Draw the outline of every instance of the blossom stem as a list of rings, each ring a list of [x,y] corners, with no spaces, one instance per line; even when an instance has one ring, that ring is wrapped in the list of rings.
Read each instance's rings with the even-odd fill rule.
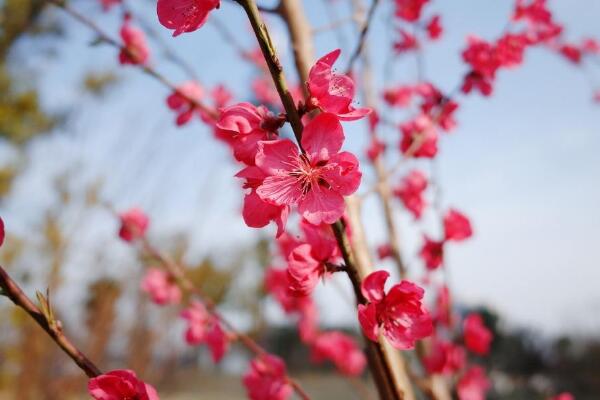
[[[79,367],[90,378],[96,377],[102,374],[101,370],[70,341],[64,334],[60,321],[55,320],[49,316],[52,312],[46,313],[42,312],[27,296],[18,285],[0,265],[0,286],[3,295],[7,296],[16,306],[21,308],[29,314],[36,322],[52,339]]]

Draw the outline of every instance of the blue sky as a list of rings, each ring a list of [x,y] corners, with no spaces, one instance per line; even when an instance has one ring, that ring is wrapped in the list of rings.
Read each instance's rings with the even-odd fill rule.
[[[600,106],[592,104],[587,76],[548,50],[535,49],[528,51],[523,68],[500,72],[493,98],[462,97],[458,129],[442,138],[438,167],[444,206],[454,206],[472,217],[476,234],[472,240],[448,249],[451,286],[466,304],[485,303],[501,311],[511,323],[552,332],[591,332],[600,328],[600,268],[597,253],[600,248],[600,156]],[[239,213],[242,195],[238,183],[233,177],[237,169],[225,148],[213,139],[207,127],[197,122],[183,129],[174,128],[174,117],[164,105],[167,90],[134,68],[118,68],[114,48],[89,45],[94,35],[72,22],[56,58],[29,52],[40,47],[24,41],[25,66],[41,71],[36,81],[43,90],[45,105],[54,110],[73,110],[67,125],[50,135],[35,141],[28,147],[30,162],[6,206],[7,222],[23,235],[32,229],[30,225],[54,199],[51,194],[50,177],[75,165],[80,186],[103,179],[103,196],[123,208],[138,204],[148,210],[154,218],[153,231],[164,235],[185,231],[193,235],[190,259],[209,252],[225,254],[234,243],[253,241],[259,233],[244,226]],[[466,69],[458,55],[470,33],[492,40],[498,36],[505,24],[513,2],[506,0],[434,0],[428,11],[441,13],[446,31],[442,40],[425,49],[426,76],[446,91],[452,89]],[[225,81],[241,101],[249,96],[248,81],[254,75],[209,23],[199,31],[173,39],[158,24],[151,8],[135,4],[137,12],[155,24],[163,39],[193,66],[205,86]],[[593,0],[549,0],[558,20],[567,26],[566,37],[577,40],[584,36],[600,37],[600,2]],[[86,70],[116,70],[123,81],[104,100],[82,95],[79,84]],[[249,49],[256,43],[239,8],[224,0],[221,10],[212,14],[240,37],[241,44]],[[380,63],[389,52],[390,33],[384,28],[390,8],[383,6],[375,16],[371,53]],[[405,214],[399,215],[403,246],[412,268],[420,270],[415,254],[420,241],[419,228]],[[352,312],[339,313],[340,298],[335,286],[318,289],[325,319],[341,322],[353,320]],[[96,214],[79,240],[91,247],[99,237],[111,237],[115,224]],[[383,227],[375,201],[368,201],[365,210],[369,236],[374,244],[383,241]],[[362,122],[345,124],[348,149],[361,154],[365,136]],[[414,59],[408,57],[394,65],[394,82],[406,82],[415,78]],[[314,27],[328,23],[321,0],[306,0],[305,5]],[[152,63],[176,83],[187,79],[181,70],[157,56]],[[289,66],[290,55],[282,25],[271,18],[274,39]],[[318,56],[338,46],[334,33],[320,33],[315,42]],[[117,36],[118,15],[98,16],[98,23]],[[75,2],[83,11],[97,15],[98,8],[86,2]],[[427,214],[425,230],[435,234],[435,215]],[[347,43],[355,44],[355,33],[350,26],[344,31]],[[339,17],[350,15],[344,1],[338,1]],[[126,252],[107,238],[118,258]],[[379,86],[383,83],[380,72],[375,78]]]

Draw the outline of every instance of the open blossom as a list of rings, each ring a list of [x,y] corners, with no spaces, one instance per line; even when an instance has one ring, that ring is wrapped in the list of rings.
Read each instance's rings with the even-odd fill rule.
[[[177,113],[176,123],[179,127],[190,121],[194,113],[202,114],[202,111],[194,105],[193,101],[198,102],[202,99],[204,92],[201,86],[197,82],[191,81],[186,83],[176,88],[178,89],[167,97],[167,104],[169,108]]]
[[[412,170],[408,175],[403,178],[399,186],[394,189],[394,195],[400,198],[404,205],[413,215],[416,219],[420,218],[426,203],[423,194],[429,184],[426,177],[420,170]]]
[[[473,366],[462,375],[457,385],[457,391],[459,400],[485,400],[486,396],[486,393],[490,387],[490,383],[482,367],[477,366]]]
[[[429,374],[435,373],[440,374],[452,374],[457,372],[464,367],[466,359],[466,355],[463,348],[448,341],[435,338],[432,342],[429,352],[423,360],[423,363]]]
[[[424,242],[419,254],[425,265],[428,270],[434,270],[438,268],[442,265],[443,261],[443,253],[444,241],[436,241],[431,239],[426,235],[423,236]]]
[[[158,268],[150,268],[142,281],[141,286],[142,290],[149,294],[153,302],[159,305],[172,304],[178,304],[181,300],[182,294],[180,289],[174,280],[174,278],[167,272]]]
[[[469,219],[465,215],[454,209],[450,209],[445,213],[443,220],[445,236],[445,240],[462,241],[472,236],[472,228]]]
[[[470,64],[471,68],[485,77],[492,78],[494,77],[497,70],[500,66],[500,61],[495,46],[475,36],[468,36],[468,45],[462,54],[464,61]]]
[[[132,399],[141,400],[159,400],[156,390],[150,385],[137,378],[135,372],[130,370],[114,370],[90,379],[88,383],[88,392],[93,399],[98,400],[128,400]]]
[[[339,331],[332,331],[319,334],[311,345],[311,351],[312,359],[316,362],[321,362],[325,360],[331,361],[340,372],[348,376],[357,376],[363,373],[367,361],[365,356],[356,342],[353,338]]]
[[[438,135],[430,117],[423,114],[416,118],[401,125],[400,128],[402,134],[402,138],[400,142],[400,149],[403,154],[418,158],[434,158],[438,150],[437,145]]]
[[[200,28],[206,21],[210,12],[215,9],[219,8],[220,4],[220,0],[158,0],[157,5],[157,13],[159,21],[164,27],[174,30],[173,35],[174,37],[186,32],[192,32]]]
[[[526,21],[528,24],[528,29],[526,33],[531,44],[544,43],[550,42],[562,33],[563,28],[554,22],[552,14],[547,5],[546,0],[517,0],[513,16],[513,21]]]
[[[462,93],[469,94],[473,89],[477,89],[483,96],[490,96],[493,91],[493,81],[492,79],[481,74],[476,71],[472,71],[465,75],[461,89]]]
[[[181,317],[187,321],[187,328],[185,332],[185,340],[190,345],[197,345],[205,343],[209,346],[214,363],[220,361],[229,348],[229,339],[227,334],[222,328],[221,324],[215,317],[211,315],[203,304],[197,301],[193,301],[188,308],[181,312]]]
[[[252,400],[287,400],[291,395],[293,390],[287,379],[285,364],[279,357],[269,354],[256,357],[250,364],[250,369],[243,377],[243,383],[246,388],[248,397]]]
[[[422,304],[424,290],[411,282],[404,280],[394,286],[386,293],[384,289],[385,283],[389,277],[389,273],[381,270],[372,273],[363,280],[360,290],[368,303],[358,305],[358,317],[364,334],[373,341],[377,341],[381,332],[395,348],[404,350],[413,348],[416,341],[431,335],[433,328],[431,317]]]
[[[416,36],[404,29],[400,28],[398,31],[400,35],[399,40],[395,41],[393,46],[396,52],[399,54],[419,49],[419,43]]]
[[[419,20],[421,15],[422,10],[423,6],[430,0],[395,0],[396,9],[395,14],[396,16],[409,22],[414,22]]]
[[[222,109],[220,117],[216,124],[215,136],[231,146],[235,159],[248,165],[254,165],[259,141],[273,139],[277,137],[278,124],[276,118],[263,106],[255,106],[251,103],[243,102]]]
[[[127,64],[140,65],[146,64],[150,55],[149,50],[144,33],[139,29],[131,25],[127,19],[126,19],[121,28],[120,34],[124,47],[120,50],[119,57],[119,62],[124,65]]]
[[[119,216],[121,224],[119,231],[119,235],[122,240],[129,242],[131,242],[144,236],[147,230],[149,223],[149,219],[145,213],[139,208],[133,208],[120,214]]]
[[[496,56],[501,66],[507,68],[519,66],[523,62],[524,52],[528,44],[528,40],[525,34],[517,34],[507,33],[496,42]]]
[[[441,25],[441,17],[438,15],[434,15],[426,25],[426,29],[428,33],[428,37],[432,40],[436,40],[440,38],[443,32],[443,29]]]
[[[600,55],[600,42],[597,40],[593,38],[586,38],[582,40],[580,48],[584,53],[591,54]]]
[[[465,319],[463,323],[463,334],[466,347],[471,351],[479,355],[485,355],[489,353],[490,347],[493,337],[492,333],[484,324],[483,320],[479,314],[470,314]]]
[[[337,49],[320,58],[310,70],[307,85],[310,97],[307,103],[309,107],[317,108],[325,112],[335,114],[340,120],[349,121],[356,120],[362,118],[372,111],[368,108],[361,108],[357,109],[352,106],[352,102],[355,94],[355,88],[353,80],[346,75],[337,74],[333,72],[332,67],[342,51]]]
[[[340,254],[338,246],[330,226],[326,224],[322,224],[318,226],[303,222],[302,226],[306,239],[306,243],[301,244],[291,251],[288,257],[288,273],[290,288],[295,295],[301,296],[305,296],[311,293],[318,282],[327,272],[327,263],[335,264],[340,258]]]
[[[259,148],[256,158],[256,165],[267,176],[257,188],[256,192],[261,199],[274,205],[281,206],[297,205],[301,215],[312,224],[333,223],[343,216],[344,208],[344,197],[354,193],[360,184],[361,174],[358,168],[358,161],[354,155],[348,152],[340,152],[344,139],[344,134],[340,123],[333,114],[324,113],[319,115],[307,124],[304,130],[301,143],[306,153],[302,154],[294,143],[289,139],[259,142]]]

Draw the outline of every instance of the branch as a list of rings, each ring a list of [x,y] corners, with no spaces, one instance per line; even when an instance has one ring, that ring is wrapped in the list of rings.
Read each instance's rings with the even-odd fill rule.
[[[373,1],[369,10],[364,24],[361,30],[358,43],[354,52],[350,59],[346,72],[347,74],[351,72],[353,68],[353,65],[360,55],[362,51],[368,31],[372,21],[376,8],[379,3],[379,0],[373,0]]]
[[[275,85],[280,96],[300,149],[303,128],[298,111],[295,106],[288,90],[283,70],[265,25],[261,18],[254,0],[236,0],[244,9],[250,21],[272,76]],[[393,356],[383,342],[373,342],[367,339],[368,348],[367,353],[369,357],[372,372],[381,398],[385,400],[397,400],[404,399],[405,390],[411,390],[399,382],[399,378],[394,374]],[[364,304],[366,300],[362,295],[360,288],[361,278],[353,256],[352,249],[344,228],[343,222],[341,220],[331,225],[341,251],[358,303]],[[300,70],[299,75],[307,74],[307,70]]]
[[[69,6],[64,0],[46,0],[45,1],[62,9],[68,14],[78,21],[92,30],[97,34],[100,40],[134,57],[135,55],[131,54],[130,50],[119,42],[103,31],[97,24],[87,17]],[[194,107],[200,109],[207,115],[216,120],[218,117],[218,112],[213,108],[188,96],[177,88],[175,84],[171,83],[167,78],[151,67],[146,65],[137,65],[142,71],[155,78],[165,86],[185,99]]]
[[[4,269],[0,265],[0,288],[3,290],[0,293],[6,296],[17,306],[25,310],[52,339],[79,367],[90,378],[98,376],[102,374],[101,370],[78,349],[64,334],[60,321],[54,319],[52,311],[47,297],[40,294],[38,296],[43,312],[33,303],[16,283],[11,278]]]
[[[237,330],[233,325],[220,314],[216,308],[216,304],[199,290],[186,275],[184,267],[176,262],[156,248],[144,237],[140,241],[145,252],[159,261],[184,291],[196,297],[203,303],[210,314],[250,351],[258,356],[267,354],[267,351],[259,345],[256,341],[246,334]],[[287,381],[302,400],[310,400],[310,398],[298,382],[288,376]]]

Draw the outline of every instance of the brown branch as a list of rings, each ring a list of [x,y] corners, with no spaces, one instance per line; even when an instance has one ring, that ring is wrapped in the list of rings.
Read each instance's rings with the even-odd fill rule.
[[[72,17],[95,32],[101,41],[106,43],[128,54],[133,58],[135,57],[128,48],[124,46],[119,42],[103,31],[96,23],[67,4],[62,0],[44,0],[60,8]],[[156,79],[171,90],[187,100],[192,106],[201,110],[215,121],[218,117],[218,113],[216,109],[188,96],[182,92],[171,82],[165,77],[153,68],[147,65],[137,65],[141,70]]]
[[[52,339],[85,373],[88,377],[92,378],[102,374],[101,370],[76,347],[64,334],[61,323],[53,317],[48,299],[40,295],[40,300],[46,303],[41,305],[45,312],[43,312],[33,303],[16,283],[12,279],[4,269],[0,265],[0,288],[2,288],[2,294],[6,296],[17,306],[21,308],[29,314],[36,322]]]
[[[281,65],[265,25],[260,16],[254,0],[236,0],[244,9],[250,21],[272,76],[273,80],[284,105],[285,110],[290,121],[299,146],[301,145],[302,132],[303,128],[298,112],[289,93]],[[367,339],[368,352],[371,368],[381,398],[387,400],[405,399],[405,390],[411,390],[400,382],[393,365],[392,356],[383,339],[379,342],[373,342]],[[352,283],[358,303],[366,303],[360,291],[361,276],[355,263],[351,247],[342,222],[338,221],[332,227],[343,256],[348,275]],[[305,65],[303,70],[299,71],[300,76],[306,76],[308,70]],[[297,61],[297,65],[301,64]]]

